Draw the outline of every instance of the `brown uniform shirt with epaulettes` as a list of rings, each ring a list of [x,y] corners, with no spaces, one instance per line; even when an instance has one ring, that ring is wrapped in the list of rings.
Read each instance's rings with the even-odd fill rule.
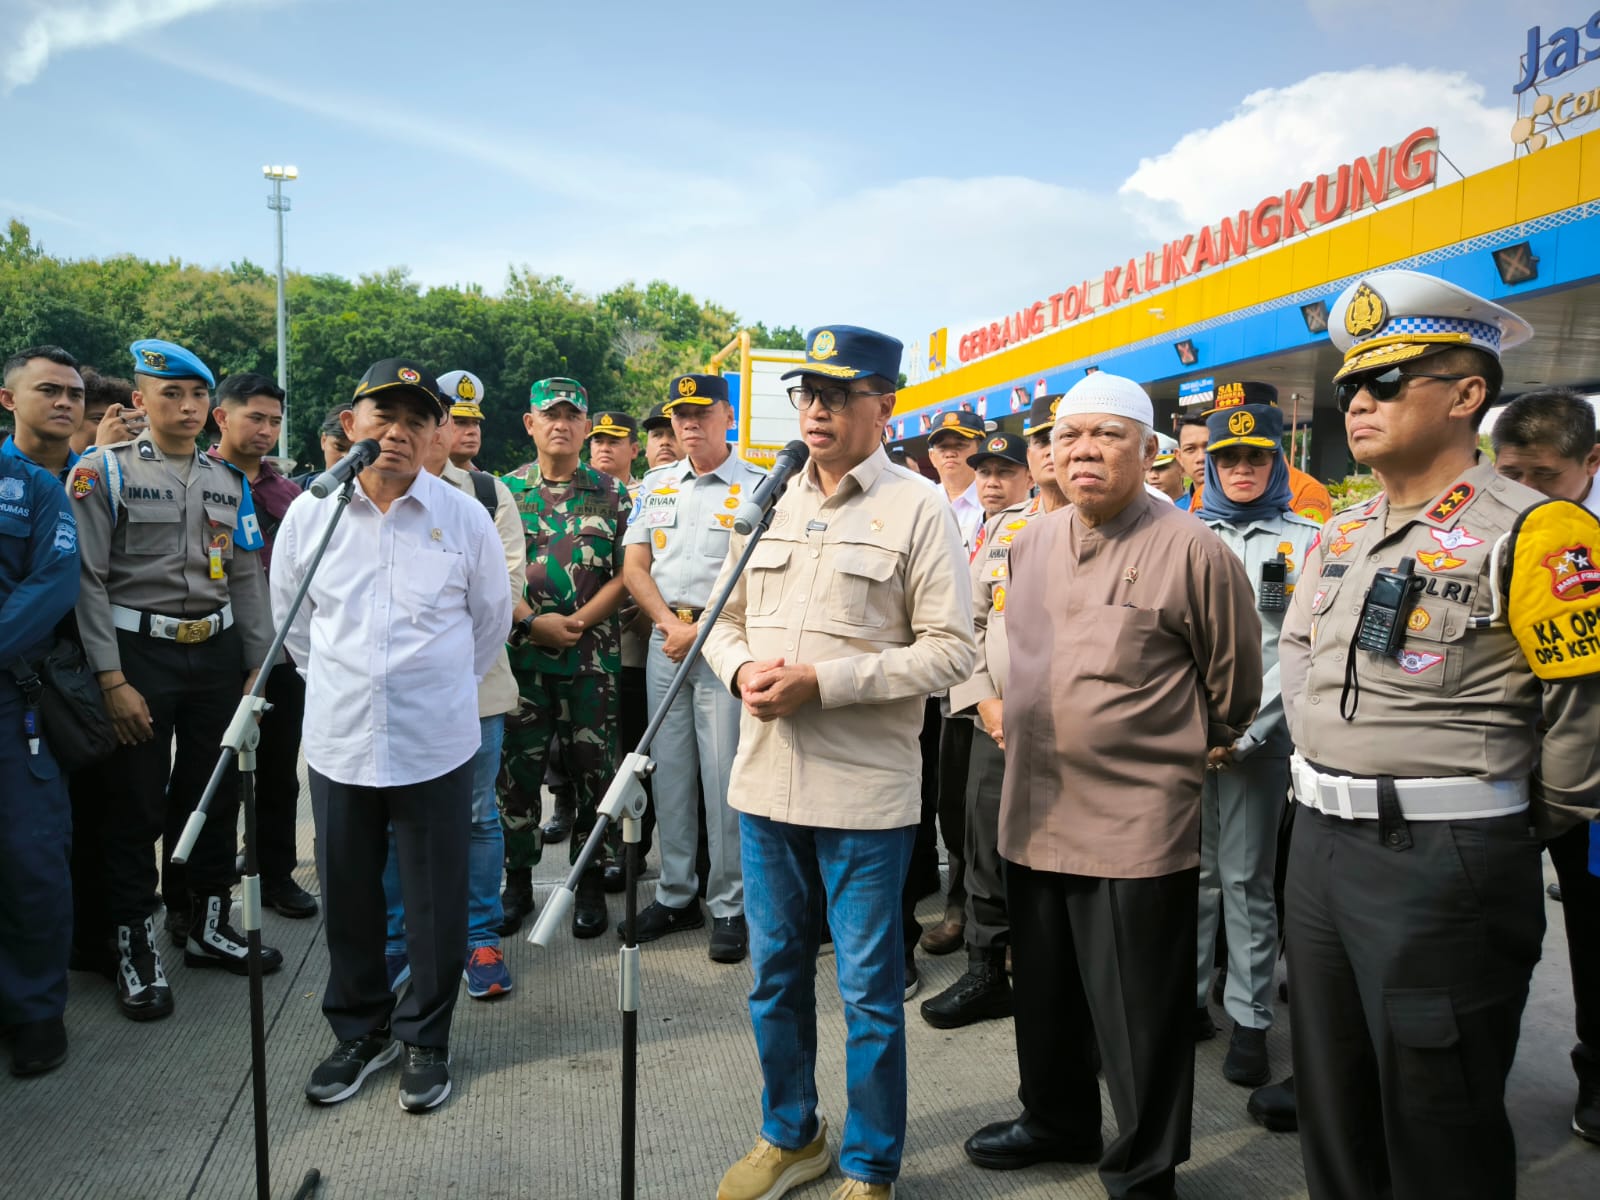
[[[1384,496],[1332,516],[1311,552],[1284,623],[1279,653],[1282,687],[1293,740],[1300,755],[1322,769],[1365,777],[1471,777],[1489,781],[1516,781],[1539,771],[1543,802],[1534,812],[1547,835],[1594,816],[1600,785],[1600,678],[1543,683],[1533,674],[1503,616],[1487,627],[1477,624],[1495,609],[1490,565],[1498,555],[1503,571],[1509,565],[1499,541],[1522,512],[1544,497],[1480,464],[1416,513],[1385,532],[1391,514]],[[1392,658],[1352,648],[1364,601],[1378,569],[1396,569],[1402,557],[1412,557],[1422,588],[1409,612],[1404,643]],[[1355,716],[1346,721],[1340,707],[1353,655]]]
[[[977,646],[977,666],[971,678],[949,690],[951,713],[960,713],[984,701],[1003,697],[1009,669],[1009,651],[1004,622],[1009,575],[1010,548],[1017,534],[1044,511],[1040,498],[1035,497],[994,514],[983,526],[977,538],[971,566],[974,623]]]
[[[203,618],[230,604],[243,641],[242,672],[259,667],[271,646],[273,630],[264,570],[259,552],[236,550],[233,541],[245,480],[224,463],[195,449],[187,482],[170,465],[147,431],[132,441],[92,449],[79,460],[66,485],[78,523],[82,566],[80,597],[76,609],[78,627],[90,666],[96,673],[122,669],[111,605],[178,618]],[[211,549],[216,543],[222,557],[223,578],[211,578]],[[113,511],[107,476],[121,476]],[[105,458],[115,458],[117,471],[108,473]]]

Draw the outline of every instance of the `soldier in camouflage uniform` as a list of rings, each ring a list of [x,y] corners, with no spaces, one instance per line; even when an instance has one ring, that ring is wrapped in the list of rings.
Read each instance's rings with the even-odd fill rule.
[[[573,862],[595,823],[597,807],[616,767],[621,628],[617,613],[626,596],[621,576],[621,544],[630,507],[626,493],[616,480],[579,460],[588,424],[586,391],[574,379],[554,378],[534,383],[524,423],[537,448],[538,458],[503,477],[522,519],[527,538],[527,592],[515,610],[510,656],[520,693],[520,710],[508,719],[498,793],[506,843],[507,881],[503,902],[509,915],[514,906],[531,912],[531,868],[541,857],[541,789],[553,735],[573,778],[578,811],[569,850]],[[598,862],[579,881],[572,927],[576,937],[596,937],[609,926]]]

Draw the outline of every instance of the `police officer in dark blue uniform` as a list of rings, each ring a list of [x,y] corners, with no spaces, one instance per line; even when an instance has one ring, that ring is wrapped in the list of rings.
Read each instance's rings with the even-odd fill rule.
[[[50,473],[11,455],[0,456],[0,863],[0,1025],[12,1028],[11,1071],[18,1076],[40,1074],[59,1066],[68,1051],[63,1016],[67,997],[67,959],[72,935],[72,898],[70,874],[71,814],[65,777],[51,754],[36,713],[29,708],[9,668],[36,658],[51,647],[54,627],[71,611],[78,595],[80,573],[76,523],[60,484]]]

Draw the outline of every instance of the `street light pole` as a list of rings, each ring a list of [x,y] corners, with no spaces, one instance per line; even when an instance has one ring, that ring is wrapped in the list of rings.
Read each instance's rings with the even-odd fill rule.
[[[277,268],[276,273],[276,311],[277,385],[285,394],[278,447],[279,457],[288,458],[287,442],[290,427],[287,374],[287,317],[286,312],[284,250],[284,213],[290,209],[290,199],[282,194],[282,183],[297,179],[298,173],[296,166],[267,165],[262,168],[263,176],[273,181],[273,191],[267,201],[268,208],[276,213]]]

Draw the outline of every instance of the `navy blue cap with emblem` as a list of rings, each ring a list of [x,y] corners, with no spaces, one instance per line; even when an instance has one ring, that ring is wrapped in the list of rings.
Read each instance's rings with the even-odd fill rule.
[[[669,384],[663,407],[664,412],[669,415],[678,404],[708,406],[716,402],[729,400],[728,382],[720,375],[700,374],[683,374],[673,378]]]
[[[215,379],[211,371],[195,354],[175,343],[158,339],[141,339],[130,344],[135,374],[164,379],[201,379],[209,387],[215,387]]]
[[[1052,431],[1060,402],[1064,393],[1057,393],[1037,397],[1024,422],[1023,436],[1031,438],[1035,433]]]
[[[980,439],[987,433],[985,420],[973,412],[963,409],[944,411],[935,415],[928,436],[929,446],[936,444],[942,436],[952,436],[967,442]]]
[[[848,381],[874,375],[897,382],[904,346],[897,338],[860,327],[847,325],[831,325],[813,329],[806,334],[806,362],[782,374],[783,379],[806,374],[813,374],[837,380]]]
[[[1206,453],[1211,454],[1227,447],[1240,445],[1268,449],[1280,449],[1283,435],[1283,418],[1281,409],[1268,404],[1243,404],[1212,410],[1206,417],[1208,437]]]

